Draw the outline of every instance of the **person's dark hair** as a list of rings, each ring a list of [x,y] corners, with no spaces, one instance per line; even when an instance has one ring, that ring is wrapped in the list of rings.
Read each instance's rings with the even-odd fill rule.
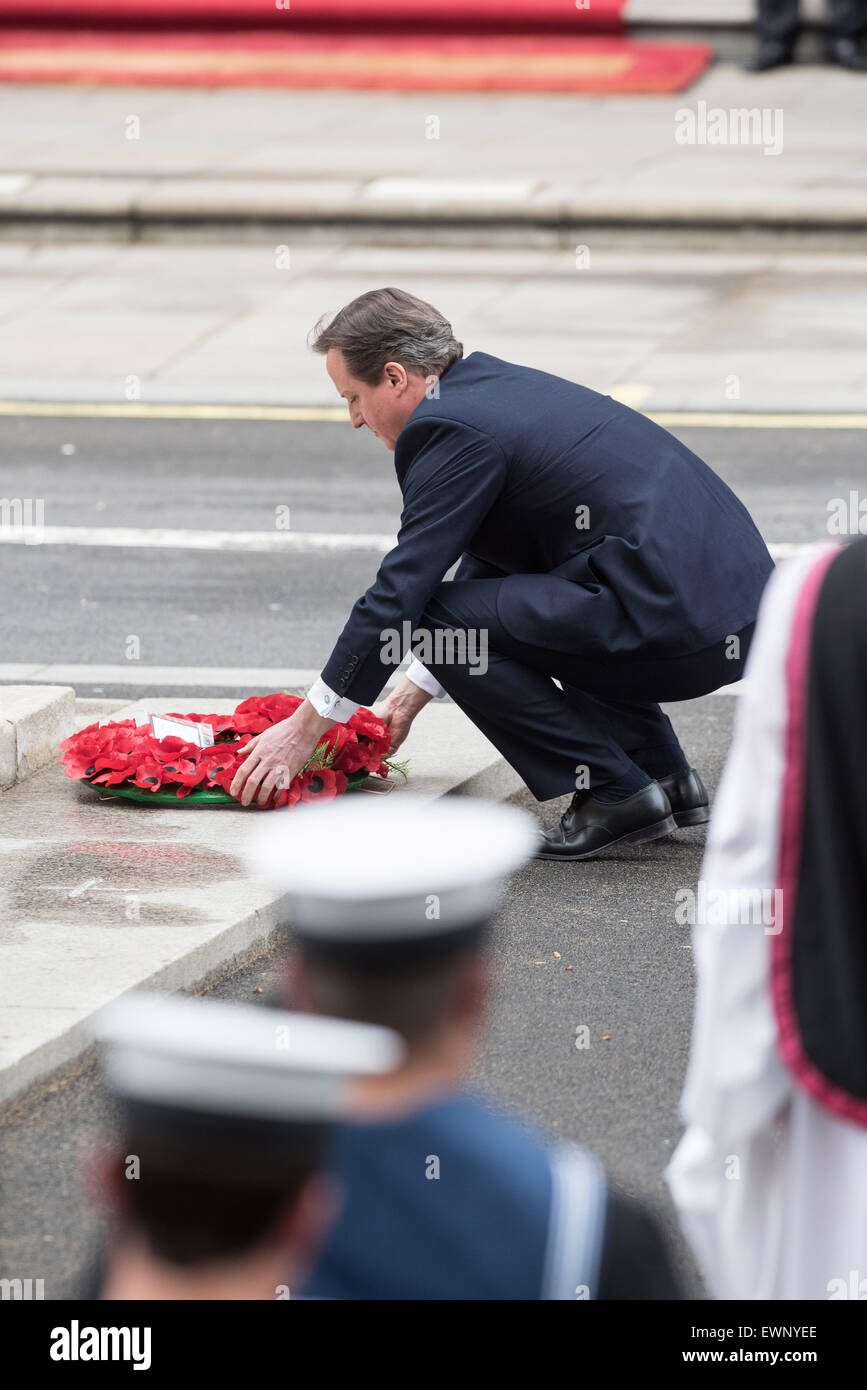
[[[471,960],[479,955],[485,938],[480,936],[473,944],[417,966],[379,970],[349,965],[301,950],[305,973],[317,1013],[390,1028],[402,1036],[411,1054],[423,1051],[449,1022],[457,1003],[465,969]]]
[[[128,1221],[144,1238],[150,1251],[160,1260],[184,1268],[244,1255],[268,1239],[282,1212],[291,1207],[318,1168],[328,1131],[325,1126],[310,1124],[297,1137],[292,1150],[247,1170],[240,1154],[225,1154],[225,1161],[217,1161],[204,1150],[200,1160],[176,1144],[154,1143],[151,1137],[128,1131],[123,1135],[123,1152],[136,1154],[140,1162],[139,1177],[127,1180],[130,1208]]]
[[[383,288],[363,293],[340,310],[326,323],[328,315],[323,315],[312,330],[310,344],[313,350],[324,355],[332,348],[341,350],[349,374],[371,386],[381,382],[385,364],[390,361],[399,362],[408,371],[427,377],[438,377],[456,360],[463,356],[463,345],[455,339],[451,325],[443,315],[430,304],[400,289]]]

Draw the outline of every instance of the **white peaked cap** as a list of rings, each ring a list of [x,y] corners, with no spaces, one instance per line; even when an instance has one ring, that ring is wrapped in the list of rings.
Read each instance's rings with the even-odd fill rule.
[[[531,858],[540,836],[534,819],[516,808],[469,798],[452,797],[431,801],[401,793],[380,798],[352,792],[335,801],[278,811],[253,827],[247,846],[247,861],[253,873],[286,895],[291,908],[291,925],[307,936],[336,942],[405,940],[441,936],[484,920],[494,912],[506,876]]]
[[[103,1068],[109,1085],[123,1100],[184,1110],[285,1121],[331,1120],[340,1117],[345,1083],[352,1077],[393,1071],[405,1054],[400,1037],[386,1028],[257,1006],[140,992],[126,995],[99,1011],[93,1027],[104,1054]]]

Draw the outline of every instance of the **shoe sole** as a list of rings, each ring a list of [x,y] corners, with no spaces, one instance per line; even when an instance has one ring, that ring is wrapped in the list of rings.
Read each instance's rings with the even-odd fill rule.
[[[673,814],[660,821],[620,837],[594,850],[582,853],[551,853],[544,851],[537,852],[535,858],[543,860],[560,860],[566,862],[572,862],[601,856],[617,845],[646,843],[673,833],[678,827]]]
[[[705,806],[673,813],[676,824],[678,828],[701,825],[709,822],[710,817],[709,808]]]

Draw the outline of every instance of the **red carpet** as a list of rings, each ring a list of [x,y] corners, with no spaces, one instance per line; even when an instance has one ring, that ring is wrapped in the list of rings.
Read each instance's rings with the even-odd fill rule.
[[[591,0],[579,9],[576,0],[0,0],[0,81],[183,85],[585,92],[592,93],[678,92],[704,71],[712,53],[700,43],[633,43],[624,36],[621,12],[625,0]]]
[[[307,30],[289,34],[258,30],[223,32],[56,31],[13,29],[5,32],[0,55],[0,81],[151,85],[370,88],[469,91],[552,91],[582,93],[653,93],[681,91],[704,70],[711,51],[703,44],[649,44],[599,36],[543,38],[515,35],[442,34],[382,36],[367,34],[337,35],[332,31]]]
[[[293,28],[311,24],[319,26],[389,24],[450,28],[492,27],[500,31],[516,27],[527,30],[553,29],[559,31],[619,30],[624,0],[589,0],[589,4],[579,9],[574,0],[288,0],[213,0],[0,0],[0,20],[25,24],[42,19],[81,24],[95,21],[108,23],[168,21],[183,28],[200,22],[209,27],[219,21],[259,27],[292,24]]]

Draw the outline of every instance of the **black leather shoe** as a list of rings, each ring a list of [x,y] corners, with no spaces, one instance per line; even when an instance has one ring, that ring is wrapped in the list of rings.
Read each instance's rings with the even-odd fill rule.
[[[763,41],[755,57],[744,64],[744,70],[751,72],[761,72],[791,64],[794,60],[794,48],[789,44],[785,44],[778,41]]]
[[[617,844],[632,844],[650,841],[671,833],[677,828],[668,798],[659,783],[653,782],[633,795],[616,803],[598,802],[589,791],[576,792],[568,809],[561,818],[557,833],[544,837],[535,857],[543,859],[578,860],[594,857]]]
[[[831,41],[826,48],[826,57],[828,62],[845,67],[854,71],[867,71],[867,58],[863,55],[857,42],[850,38],[842,38]]]
[[[659,784],[665,792],[669,800],[673,816],[678,827],[693,826],[707,823],[710,815],[707,792],[697,772],[693,768],[687,771],[673,774],[659,779]]]

